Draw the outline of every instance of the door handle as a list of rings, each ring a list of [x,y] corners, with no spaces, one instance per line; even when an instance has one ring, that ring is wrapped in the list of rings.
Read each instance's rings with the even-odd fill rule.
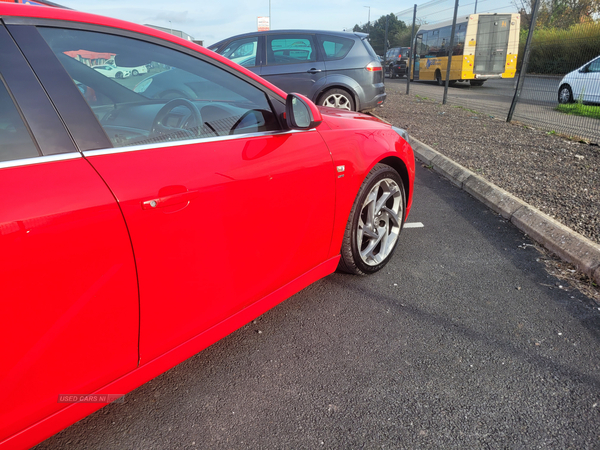
[[[314,74],[322,72],[322,70],[320,69],[312,68],[307,71],[307,73],[309,73]]]
[[[146,210],[170,206],[181,203],[188,202],[200,194],[197,190],[194,190],[156,198],[142,202],[142,209]]]

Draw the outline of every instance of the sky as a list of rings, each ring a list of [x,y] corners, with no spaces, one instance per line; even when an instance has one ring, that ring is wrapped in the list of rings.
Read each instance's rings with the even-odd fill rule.
[[[56,3],[81,11],[108,16],[140,24],[150,24],[180,30],[202,41],[207,46],[231,36],[257,30],[257,16],[269,16],[269,4],[271,11],[271,29],[288,29],[351,30],[355,24],[366,24],[368,20],[374,21],[384,15],[391,13],[403,13],[400,18],[407,23],[412,22],[412,11],[415,1],[403,0],[392,2],[372,0],[305,0],[301,2],[286,0],[214,0],[208,1],[186,0],[51,0]],[[454,0],[431,0],[418,4],[418,16],[430,23],[452,19]],[[478,0],[478,12],[516,12],[514,2],[519,0]],[[460,15],[474,12],[475,0],[461,0]]]

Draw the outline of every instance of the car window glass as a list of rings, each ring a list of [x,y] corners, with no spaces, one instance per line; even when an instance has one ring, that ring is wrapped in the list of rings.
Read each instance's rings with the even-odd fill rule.
[[[348,53],[354,44],[354,40],[346,38],[333,36],[326,36],[320,35],[318,37],[325,54],[325,60],[335,60],[344,58]]]
[[[588,71],[591,72],[600,72],[600,59],[593,62],[589,65]]]
[[[93,111],[115,147],[214,137],[280,129],[264,92],[237,76],[188,54],[139,40],[95,32],[39,27],[40,32],[66,70]]]
[[[275,35],[267,37],[267,64],[271,65],[282,64],[289,64],[316,61],[316,52],[313,43],[312,37],[308,35]]]
[[[252,37],[231,41],[220,53],[221,55],[247,68],[256,66],[256,58],[258,46],[258,37]]]
[[[6,87],[2,81],[0,73],[0,162],[23,159],[40,156],[38,149],[29,132],[23,120]]]

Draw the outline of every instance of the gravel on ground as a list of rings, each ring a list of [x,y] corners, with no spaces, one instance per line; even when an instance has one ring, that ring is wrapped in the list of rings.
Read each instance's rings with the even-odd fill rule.
[[[522,125],[508,123],[487,114],[462,107],[446,105],[418,96],[406,94],[389,89],[386,103],[374,111],[376,115],[396,126],[406,129],[410,135],[486,179],[516,196],[596,243],[600,243],[600,147],[570,140]]]

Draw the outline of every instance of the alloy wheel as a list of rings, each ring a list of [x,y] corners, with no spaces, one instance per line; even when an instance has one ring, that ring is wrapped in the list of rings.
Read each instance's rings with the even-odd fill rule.
[[[401,191],[396,181],[390,178],[384,178],[375,184],[366,197],[361,209],[356,236],[357,244],[361,259],[366,265],[373,266],[380,264],[393,250],[399,235],[403,213]]]
[[[324,106],[331,107],[348,110],[352,110],[351,104],[347,96],[342,94],[334,93],[336,94],[331,94],[324,98],[322,105]]]

